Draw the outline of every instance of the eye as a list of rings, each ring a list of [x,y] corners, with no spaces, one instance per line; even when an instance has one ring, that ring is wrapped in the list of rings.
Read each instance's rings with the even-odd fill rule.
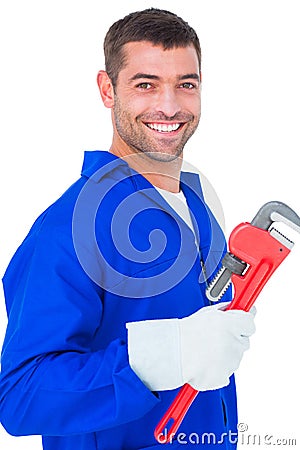
[[[151,84],[147,82],[144,82],[139,84],[138,83],[137,88],[144,90],[147,90],[151,88],[152,86]]]
[[[181,84],[180,87],[186,89],[190,89],[188,90],[194,89],[196,88],[195,84],[194,84],[190,82],[185,82]]]

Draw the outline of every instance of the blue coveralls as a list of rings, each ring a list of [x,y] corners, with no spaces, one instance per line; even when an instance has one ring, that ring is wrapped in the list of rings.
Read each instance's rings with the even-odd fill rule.
[[[126,162],[107,151],[86,152],[81,177],[52,205],[38,218],[12,259],[3,279],[8,317],[8,325],[2,352],[2,370],[0,380],[0,419],[6,430],[13,435],[43,435],[44,450],[129,450],[149,448],[193,448],[197,443],[206,449],[235,449],[237,419],[234,377],[227,387],[199,394],[187,414],[171,444],[157,444],[152,432],[179,390],[152,393],[129,367],[126,339],[126,322],[187,316],[208,304],[205,294],[205,282],[212,277],[225,251],[225,240],[221,230],[208,207],[203,203],[199,175],[186,172],[181,173],[181,186],[193,216],[196,238],[191,230],[144,177],[130,168]],[[204,262],[207,276],[202,272]],[[229,300],[229,292],[223,299]]]

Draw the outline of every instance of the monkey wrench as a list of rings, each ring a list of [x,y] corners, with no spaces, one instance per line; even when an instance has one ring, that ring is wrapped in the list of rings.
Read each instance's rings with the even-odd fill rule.
[[[290,252],[294,244],[290,239],[274,228],[274,222],[281,222],[300,233],[300,217],[288,206],[282,202],[272,201],[262,206],[251,223],[245,222],[234,228],[229,238],[228,246],[229,250],[225,255],[222,261],[222,267],[208,286],[206,290],[206,296],[212,302],[219,301],[232,282],[234,293],[233,298],[226,310],[236,309],[249,311],[264,286],[277,268]],[[180,390],[172,403],[154,431],[154,435],[159,443],[168,443],[174,436],[192,403],[199,392],[186,383]]]

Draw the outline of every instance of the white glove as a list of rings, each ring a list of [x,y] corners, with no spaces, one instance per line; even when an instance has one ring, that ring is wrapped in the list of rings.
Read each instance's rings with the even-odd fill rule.
[[[128,350],[130,366],[150,390],[155,391],[174,389],[188,382],[195,389],[203,391],[215,389],[225,386],[229,383],[229,378],[239,366],[243,354],[249,347],[249,337],[255,332],[254,319],[254,314],[238,310],[222,311],[228,303],[221,303],[216,305],[205,307],[193,314],[182,319],[167,319],[132,322],[126,324],[128,331]]]

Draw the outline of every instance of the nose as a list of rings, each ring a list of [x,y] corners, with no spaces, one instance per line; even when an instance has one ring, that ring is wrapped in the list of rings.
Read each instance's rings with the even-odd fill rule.
[[[181,109],[176,91],[173,87],[165,86],[165,87],[161,89],[157,97],[156,107],[156,111],[162,113],[169,118],[173,118]]]

